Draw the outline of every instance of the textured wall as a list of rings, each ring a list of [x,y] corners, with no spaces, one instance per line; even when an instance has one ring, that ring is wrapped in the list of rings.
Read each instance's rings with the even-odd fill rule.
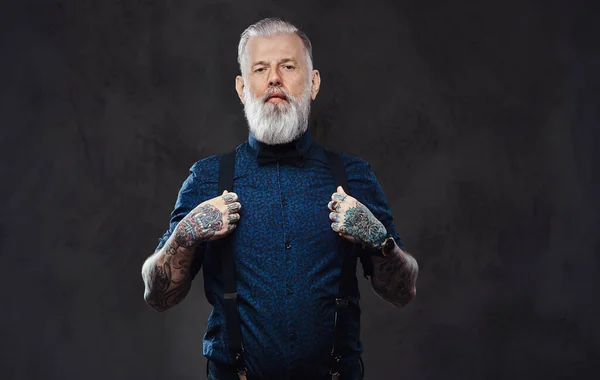
[[[486,379],[577,378],[592,369],[600,349],[597,296],[599,198],[597,139],[600,49],[593,10],[572,2],[500,1],[298,1],[287,4],[277,1],[4,1],[0,6],[0,86],[2,205],[0,235],[2,267],[2,379],[204,379],[201,341],[209,311],[199,278],[184,303],[163,314],[153,312],[142,300],[141,265],[165,229],[180,185],[195,160],[231,149],[246,138],[242,109],[234,90],[237,40],[244,27],[265,16],[279,15],[303,26],[313,41],[316,68],[322,72],[322,90],[315,103],[312,124],[316,140],[327,147],[363,157],[370,162],[386,192],[401,236],[421,265],[417,299],[403,310],[395,309],[371,293],[367,280],[361,282],[363,297],[363,338],[368,379]]]

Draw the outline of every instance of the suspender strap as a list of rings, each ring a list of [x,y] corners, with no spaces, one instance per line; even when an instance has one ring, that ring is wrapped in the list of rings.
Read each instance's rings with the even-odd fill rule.
[[[336,298],[336,309],[334,323],[334,332],[333,345],[331,353],[330,372],[332,379],[338,379],[340,374],[340,362],[343,356],[344,346],[344,341],[348,333],[349,314],[348,297],[355,277],[356,265],[356,253],[354,249],[354,245],[340,237],[338,248],[340,256],[343,258],[338,295]],[[341,156],[332,152],[325,150],[326,155],[333,175],[336,186],[342,186],[345,192],[350,195],[350,191],[344,166]]]
[[[226,190],[231,192],[233,188],[233,179],[235,163],[236,156],[236,152],[235,150],[227,154],[221,156],[219,166],[219,196]]]
[[[342,186],[345,192],[350,195],[350,191],[344,166],[343,161],[340,155],[327,150],[325,152],[331,171],[332,169],[334,179],[336,186]]]
[[[241,337],[241,331],[240,320],[237,305],[237,296],[234,259],[234,253],[229,240],[220,245],[222,248],[222,252],[220,252],[224,294],[223,295],[224,310],[226,315],[226,324],[228,339],[228,345],[236,367],[240,379],[246,379],[246,370],[244,352]],[[236,154],[235,150],[225,155],[221,156],[219,167],[219,196],[226,190],[233,191],[233,179]]]

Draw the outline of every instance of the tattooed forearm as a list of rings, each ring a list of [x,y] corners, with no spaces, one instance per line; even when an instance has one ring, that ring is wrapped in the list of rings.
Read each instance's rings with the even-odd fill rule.
[[[177,304],[186,296],[190,289],[191,285],[191,278],[189,277],[187,269],[183,269],[186,265],[181,259],[176,266],[172,266],[166,259],[161,266],[157,262],[147,266],[144,278],[146,286],[144,297],[147,303],[153,308],[158,311],[163,311]],[[156,261],[161,261],[158,256]],[[173,276],[179,272],[179,275]]]
[[[163,248],[148,259],[144,264],[142,271],[145,287],[144,300],[157,311],[163,311],[179,303],[187,294],[191,286],[191,278],[189,274],[189,269],[193,257],[194,249],[187,248],[179,245],[175,240],[171,238],[167,242]]]
[[[396,246],[393,252],[389,255],[385,257],[373,256],[374,272],[371,281],[373,289],[379,296],[397,307],[402,307],[409,303],[416,295],[416,282],[418,274],[418,264],[414,258]]]

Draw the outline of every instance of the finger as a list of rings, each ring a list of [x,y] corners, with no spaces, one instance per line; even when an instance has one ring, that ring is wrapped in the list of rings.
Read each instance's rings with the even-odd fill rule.
[[[339,201],[331,201],[328,203],[328,207],[330,211],[340,212],[341,206],[338,202]]]
[[[224,194],[221,196],[223,200],[225,203],[229,203],[234,202],[238,200],[237,194],[232,192],[231,193],[227,192],[228,193]]]
[[[235,223],[239,221],[240,217],[240,215],[236,213],[232,213],[234,214],[229,214],[227,217],[228,222],[231,223]]]
[[[329,215],[330,219],[335,222],[339,222],[341,221],[341,217],[339,213],[333,212],[332,211]]]
[[[344,190],[342,186],[338,186],[337,191],[339,193],[344,194],[342,195],[347,195]]]
[[[234,230],[237,226],[237,224],[233,223],[232,224],[228,224],[228,231],[230,231]]]
[[[338,194],[337,192],[332,194],[332,200],[337,200],[343,202],[347,197],[347,195],[339,193]]]
[[[233,213],[238,212],[241,208],[241,204],[238,202],[233,202],[235,203],[231,203],[226,206],[228,211],[228,212]]]
[[[337,222],[335,222],[331,224],[331,229],[332,227],[333,231],[340,233],[344,233],[344,230],[343,225]]]
[[[226,191],[225,189],[222,195],[224,195],[228,193],[227,189]]]

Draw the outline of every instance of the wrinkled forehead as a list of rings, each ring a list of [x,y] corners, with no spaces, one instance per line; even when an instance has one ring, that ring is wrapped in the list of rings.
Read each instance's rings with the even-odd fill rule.
[[[270,36],[254,36],[249,38],[246,48],[247,65],[251,66],[259,62],[271,63],[289,59],[294,60],[303,65],[306,65],[306,52],[301,38],[295,34],[290,33],[280,34]]]

